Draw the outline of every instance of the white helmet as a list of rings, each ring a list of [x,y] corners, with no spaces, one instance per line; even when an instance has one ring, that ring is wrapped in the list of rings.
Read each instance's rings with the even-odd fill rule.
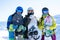
[[[31,7],[29,7],[28,10],[33,10],[33,8]]]

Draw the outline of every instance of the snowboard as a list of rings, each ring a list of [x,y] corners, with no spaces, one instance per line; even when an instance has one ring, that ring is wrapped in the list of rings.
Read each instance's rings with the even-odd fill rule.
[[[15,40],[24,40],[23,35],[24,37],[24,33],[26,29],[27,28],[22,25],[21,25],[17,28],[18,29],[14,31],[17,31],[19,33],[18,36],[15,36]]]

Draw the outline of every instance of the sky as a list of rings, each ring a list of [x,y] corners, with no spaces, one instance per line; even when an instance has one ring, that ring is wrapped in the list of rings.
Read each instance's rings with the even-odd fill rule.
[[[43,7],[47,7],[49,10],[50,15],[54,16],[55,15],[60,15],[60,0],[0,0],[0,21],[7,21],[8,17],[15,12],[16,8],[16,7],[20,6],[23,7],[23,11],[24,10],[22,15],[24,16],[28,13],[27,12],[28,7],[32,7],[34,10],[34,14],[37,18],[38,19],[41,17],[42,13],[42,9]]]

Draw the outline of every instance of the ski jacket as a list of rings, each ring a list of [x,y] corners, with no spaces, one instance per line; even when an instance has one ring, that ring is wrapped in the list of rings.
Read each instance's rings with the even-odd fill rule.
[[[28,32],[28,30],[33,26],[35,26],[36,28],[37,24],[37,20],[35,16],[33,15],[26,15],[24,18],[23,23],[24,21],[24,25],[26,28],[26,30],[24,34],[25,34],[25,37],[23,38],[28,38],[28,34],[27,36]]]
[[[50,17],[50,23],[46,22],[43,21],[46,21],[46,18],[41,17],[38,24],[38,28],[41,30],[43,30],[45,25],[49,25],[51,27],[48,29],[52,30],[56,29],[56,23],[53,17],[52,16],[48,16]],[[49,19],[48,20],[49,22]]]
[[[15,14],[9,16],[8,18],[7,25],[7,29],[9,29],[10,24],[17,25],[23,25],[23,17],[20,15],[21,16],[17,15],[16,16],[16,12]],[[18,24],[17,22],[18,20]],[[18,17],[19,17],[19,18],[18,19]]]

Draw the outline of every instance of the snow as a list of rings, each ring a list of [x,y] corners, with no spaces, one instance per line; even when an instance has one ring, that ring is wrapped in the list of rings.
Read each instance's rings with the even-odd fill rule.
[[[8,31],[6,27],[6,22],[0,22],[0,40],[8,40],[9,39],[8,36],[9,38],[8,34],[9,35]],[[56,31],[56,40],[60,40],[60,24],[59,19],[60,21],[60,15],[56,16],[53,17],[56,19],[57,26]],[[52,38],[50,38],[48,39],[49,40]],[[47,40],[47,39],[46,37],[46,40]]]
[[[0,30],[0,40],[8,40],[8,31],[6,30]]]

